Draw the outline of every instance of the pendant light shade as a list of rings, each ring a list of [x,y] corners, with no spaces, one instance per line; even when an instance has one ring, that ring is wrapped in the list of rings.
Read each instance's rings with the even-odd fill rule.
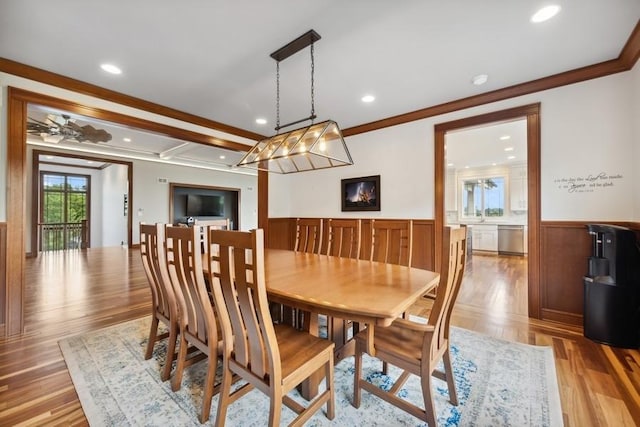
[[[314,125],[313,121],[316,117],[314,103],[314,66],[313,43],[321,38],[313,29],[306,33],[269,55],[277,61],[277,124],[275,129],[277,133],[283,128],[309,120],[313,122],[310,125],[290,131],[277,134],[269,138],[259,141],[242,159],[236,166],[250,167],[261,170],[285,174],[313,170],[349,165],[354,164],[336,121],[328,120]],[[307,46],[311,46],[311,115],[306,118],[281,126],[279,114],[279,63],[283,60]]]
[[[336,122],[330,120],[314,124],[288,132],[279,134],[258,142],[237,165],[284,174],[349,165],[353,163],[339,128]]]

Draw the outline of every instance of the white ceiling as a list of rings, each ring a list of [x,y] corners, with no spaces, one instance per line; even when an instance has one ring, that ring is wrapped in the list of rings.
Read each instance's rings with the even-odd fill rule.
[[[323,37],[315,45],[315,97],[318,120],[335,119],[343,129],[617,58],[640,18],[640,0],[553,0],[563,8],[555,18],[540,24],[530,23],[531,14],[550,1],[458,0],[447,1],[425,0],[386,1],[382,0],[321,1],[273,0],[266,2],[242,0],[231,1],[191,0],[181,2],[150,0],[73,1],[3,0],[0,4],[0,57],[6,58],[263,135],[275,134],[276,64],[269,54],[312,28]],[[287,123],[310,115],[310,69],[309,48],[281,62],[281,123]],[[120,76],[108,75],[98,67],[108,61],[124,69]],[[473,76],[483,73],[490,75],[487,83],[479,87],[470,83]],[[371,105],[359,101],[365,93],[377,96]],[[255,124],[256,117],[267,117],[268,125]]]
[[[464,129],[447,132],[445,136],[445,160],[448,169],[485,168],[500,165],[506,165],[526,163],[527,159],[527,119],[521,119],[490,125]]]

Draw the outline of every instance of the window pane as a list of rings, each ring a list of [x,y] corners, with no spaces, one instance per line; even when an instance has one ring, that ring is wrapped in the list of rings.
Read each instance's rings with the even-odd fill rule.
[[[499,217],[504,215],[504,199],[505,195],[504,186],[504,177],[494,177],[484,180],[484,213],[485,217]]]
[[[63,216],[63,193],[59,192],[53,192],[49,191],[44,193],[43,202],[44,206],[43,207],[44,218],[42,219],[43,223],[60,223],[64,221]]]
[[[64,185],[65,177],[60,175],[43,175],[43,185],[44,189],[60,189],[60,190],[64,189]]]
[[[86,219],[86,193],[68,193],[68,213],[67,222],[72,223],[79,223],[81,220]]]
[[[86,177],[74,176],[69,176],[68,175],[67,180],[68,189],[74,191],[87,191],[87,179]]]
[[[463,216],[468,217],[480,217],[482,212],[482,191],[481,180],[465,180],[463,183]]]

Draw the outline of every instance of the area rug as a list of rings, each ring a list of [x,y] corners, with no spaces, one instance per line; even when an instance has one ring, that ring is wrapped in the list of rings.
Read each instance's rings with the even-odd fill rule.
[[[186,369],[181,390],[171,392],[170,381],[162,382],[159,375],[167,351],[163,342],[157,344],[152,358],[146,362],[143,358],[150,322],[149,316],[63,340],[59,343],[86,416],[91,426],[200,426],[197,416],[201,408],[205,361]],[[446,383],[434,378],[438,424],[444,426],[562,426],[561,409],[553,355],[550,347],[541,347],[503,341],[459,328],[452,328],[451,335],[453,365],[459,400],[458,407],[449,404]],[[306,425],[313,426],[425,426],[425,423],[364,391],[360,409],[352,407],[354,360],[352,356],[335,365],[336,416],[333,421],[327,420],[322,409]],[[226,420],[226,426],[261,426],[267,424],[269,401],[261,392],[254,390],[230,406]],[[388,389],[391,383],[390,377],[382,374],[380,362],[366,356],[363,365],[364,373],[379,386]],[[418,403],[423,400],[418,378],[412,376],[401,392],[402,397]],[[296,415],[283,406],[282,423],[287,425]],[[210,420],[206,425],[213,425],[218,398],[214,395]],[[390,376],[394,378],[399,372],[390,368]]]

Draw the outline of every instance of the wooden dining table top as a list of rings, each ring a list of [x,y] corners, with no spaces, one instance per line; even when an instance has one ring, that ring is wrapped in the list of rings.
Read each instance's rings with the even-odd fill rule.
[[[269,299],[308,311],[370,324],[386,326],[408,309],[417,299],[438,285],[440,276],[436,272],[392,264],[275,249],[265,249],[265,277]]]

